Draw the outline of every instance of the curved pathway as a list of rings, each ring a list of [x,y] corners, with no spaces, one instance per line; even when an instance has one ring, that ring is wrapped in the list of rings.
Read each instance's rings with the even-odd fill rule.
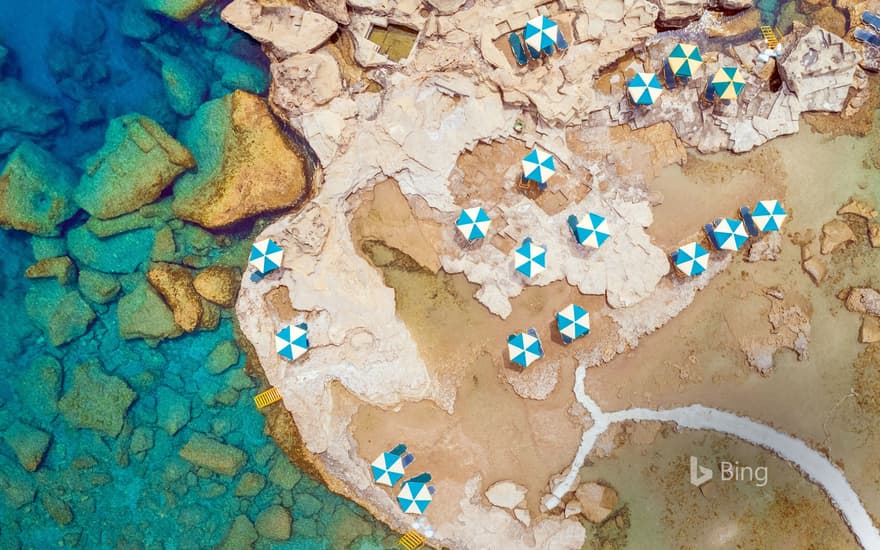
[[[595,401],[586,394],[584,387],[586,367],[579,366],[576,372],[574,391],[577,399],[588,411],[595,423],[584,432],[581,443],[570,468],[565,477],[554,489],[545,506],[551,509],[559,505],[562,497],[572,489],[587,456],[592,449],[598,437],[613,423],[628,421],[648,421],[673,422],[684,428],[715,431],[732,435],[748,442],[765,448],[793,464],[812,481],[821,487],[841,514],[864,549],[880,549],[880,533],[859,498],[846,479],[842,471],[826,458],[800,440],[750,419],[728,412],[699,405],[663,410],[636,408],[604,413]]]

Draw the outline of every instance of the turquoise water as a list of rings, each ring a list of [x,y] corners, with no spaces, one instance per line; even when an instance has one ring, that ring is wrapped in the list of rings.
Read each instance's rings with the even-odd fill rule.
[[[173,259],[199,268],[217,261],[242,267],[253,226],[240,227],[233,234],[211,234],[178,220],[157,217],[145,228],[105,240],[99,254],[118,254],[120,264],[133,259],[132,273],[112,273],[103,278],[108,298],[83,297],[75,274],[65,280],[24,278],[24,271],[39,258],[66,255],[65,238],[89,219],[82,210],[62,225],[60,239],[41,239],[16,230],[0,231],[0,378],[0,540],[0,548],[214,548],[233,531],[230,547],[326,549],[391,547],[394,537],[360,508],[333,494],[293,466],[264,432],[264,419],[251,400],[262,388],[244,373],[244,356],[234,350],[232,309],[221,309],[218,327],[159,341],[121,338],[117,301],[145,284],[146,260],[161,229],[172,229],[178,246]],[[86,157],[100,148],[110,119],[133,111],[150,117],[175,136],[187,107],[168,98],[159,71],[162,55],[182,59],[204,85],[199,101],[220,97],[239,87],[264,96],[268,82],[267,64],[256,44],[220,21],[217,6],[206,8],[183,23],[141,10],[139,2],[46,0],[28,3],[0,0],[0,50],[0,166],[20,143],[30,140],[50,152],[80,178]],[[221,446],[197,453],[202,467],[180,456],[182,447],[206,439]],[[215,375],[206,368],[207,363],[226,365],[233,365]],[[68,338],[74,326],[72,340],[54,347],[49,338]],[[225,460],[220,466],[204,466],[212,460]]]

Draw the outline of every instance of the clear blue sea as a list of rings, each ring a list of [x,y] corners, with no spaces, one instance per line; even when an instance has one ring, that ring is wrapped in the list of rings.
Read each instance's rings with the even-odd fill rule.
[[[198,268],[220,259],[243,267],[252,226],[218,238],[179,220],[157,220],[153,226],[104,240],[91,267],[108,287],[119,286],[118,295],[96,301],[82,295],[76,273],[89,267],[74,257],[75,270],[66,280],[25,278],[24,271],[38,259],[68,255],[66,237],[86,223],[89,215],[81,211],[62,225],[59,237],[45,240],[17,230],[0,231],[0,462],[0,550],[61,548],[174,549],[215,548],[233,531],[230,548],[365,549],[392,547],[395,537],[360,508],[334,494],[294,467],[264,431],[264,418],[252,402],[262,383],[244,374],[244,354],[235,359],[232,309],[222,310],[218,327],[156,342],[120,337],[117,301],[144,284],[149,255],[158,232],[167,225],[177,238],[177,257]],[[43,0],[31,2],[0,1],[0,167],[23,141],[33,141],[80,177],[86,158],[102,146],[110,119],[130,113],[146,115],[174,136],[185,118],[169,104],[155,51],[185,61],[205,84],[203,102],[241,87],[265,96],[268,82],[267,62],[257,44],[220,21],[217,4],[181,23],[141,9],[141,0]],[[182,458],[179,451],[190,442],[208,439],[232,459],[235,473],[222,473]],[[84,325],[83,334],[55,347],[49,333],[66,325]],[[102,258],[113,254],[133,265],[122,274]],[[205,367],[221,355],[233,364],[216,375]],[[85,304],[95,318],[83,324],[81,311],[63,300]]]

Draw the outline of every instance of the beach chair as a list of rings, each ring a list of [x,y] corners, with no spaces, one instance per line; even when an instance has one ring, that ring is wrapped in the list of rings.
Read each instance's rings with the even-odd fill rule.
[[[880,48],[880,36],[873,32],[869,30],[861,28],[857,28],[854,33],[854,38],[876,48]]]
[[[555,52],[555,48],[553,45],[549,45],[542,49],[543,54],[550,56]]]
[[[421,534],[414,530],[407,531],[398,541],[397,545],[405,550],[418,550],[422,548],[427,541]]]
[[[508,37],[508,41],[514,56],[518,65],[523,66],[529,62],[519,36],[517,33],[511,33]]]
[[[740,213],[747,231],[751,236],[755,237],[759,235],[759,231],[755,225],[751,215],[751,211],[748,206],[744,206],[740,209]]]
[[[713,224],[709,223],[704,225],[704,230],[708,237],[710,242],[714,248],[720,250],[720,248],[715,237],[714,232],[714,228]]]
[[[880,16],[870,11],[862,11],[861,18],[864,23],[872,27],[876,30],[880,31]]]
[[[539,60],[541,57],[541,52],[538,50],[533,49],[532,47],[527,44],[526,43],[526,48],[531,58],[535,60]]]
[[[673,89],[676,88],[676,84],[674,72],[672,70],[667,59],[667,61],[664,61],[664,79],[666,84],[669,89]]]
[[[558,32],[558,39],[556,45],[557,49],[561,51],[568,49],[568,44],[560,28]]]

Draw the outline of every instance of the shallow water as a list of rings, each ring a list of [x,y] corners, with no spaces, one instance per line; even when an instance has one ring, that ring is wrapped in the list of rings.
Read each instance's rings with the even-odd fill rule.
[[[0,328],[0,498],[0,548],[213,548],[225,538],[234,519],[242,514],[252,522],[268,507],[279,504],[293,518],[292,534],[288,540],[259,539],[236,543],[236,547],[319,549],[392,547],[394,537],[360,508],[335,495],[292,465],[265,432],[264,419],[251,400],[263,382],[244,375],[244,354],[221,374],[212,374],[204,368],[212,349],[234,341],[232,310],[223,310],[217,330],[200,331],[150,346],[142,340],[123,340],[119,335],[116,303],[90,305],[97,317],[84,335],[56,349],[29,317],[24,301],[29,292],[38,293],[47,283],[25,279],[24,270],[35,261],[29,234],[0,230]],[[42,135],[20,135],[0,129],[0,164],[5,164],[7,153],[24,138],[35,141],[80,174],[82,160],[102,145],[108,119],[134,111],[151,117],[173,135],[183,118],[168,103],[156,59],[143,48],[141,40],[188,60],[211,82],[204,100],[228,94],[234,87],[224,81],[217,60],[227,56],[251,64],[251,92],[266,93],[267,64],[257,44],[220,21],[216,6],[180,23],[142,11],[136,32],[156,31],[146,40],[121,34],[122,16],[135,2],[49,0],[28,5],[0,0],[0,42],[11,51],[0,72],[3,78],[20,82],[58,112],[59,127]],[[117,435],[75,426],[69,408],[59,413],[58,397],[71,396],[78,365],[97,360],[103,373],[130,387],[136,394]],[[180,254],[204,265],[218,260],[243,268],[252,227],[215,238],[179,222],[174,230],[193,237]],[[223,475],[185,461],[178,452],[197,433],[241,450],[245,460],[235,475]],[[33,474],[23,469],[10,444],[21,424],[52,436],[47,451]],[[97,104],[102,112],[85,124],[77,123],[78,109],[85,103]],[[116,276],[126,293],[143,279],[144,265],[135,274]],[[85,222],[82,212],[63,226],[64,234]],[[102,396],[107,387],[89,387],[87,395]],[[97,411],[101,420],[117,416],[114,411]],[[164,428],[170,421],[179,431]]]

